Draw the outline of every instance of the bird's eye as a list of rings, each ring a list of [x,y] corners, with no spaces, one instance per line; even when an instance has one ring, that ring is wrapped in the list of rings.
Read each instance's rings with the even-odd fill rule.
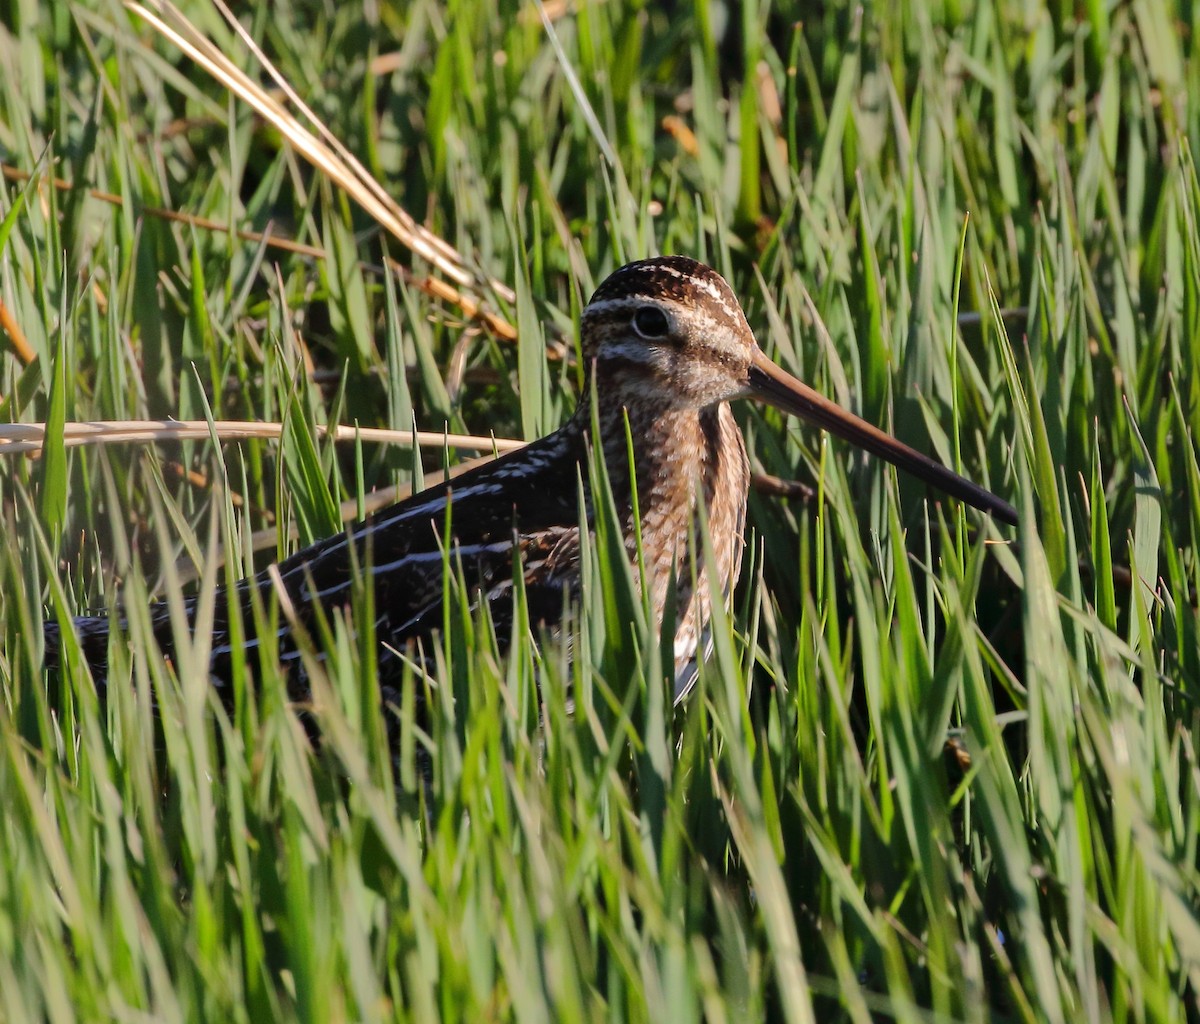
[[[646,339],[659,339],[664,337],[670,332],[670,325],[667,315],[656,305],[643,305],[635,311],[632,322],[634,328],[640,336]]]

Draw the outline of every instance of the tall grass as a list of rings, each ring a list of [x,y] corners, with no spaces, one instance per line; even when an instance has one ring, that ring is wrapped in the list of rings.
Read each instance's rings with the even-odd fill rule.
[[[1123,5],[995,2],[791,8],[580,3],[554,15],[555,47],[536,13],[510,4],[264,5],[244,21],[284,74],[407,209],[516,293],[491,299],[520,334],[502,342],[413,286],[429,269],[394,246],[251,115],[112,0],[42,5],[14,0],[0,17],[0,155],[33,179],[2,184],[0,218],[0,419],[16,422],[179,417],[286,420],[283,441],[70,451],[50,439],[40,460],[10,459],[0,470],[0,1018],[15,1019],[1179,1020],[1200,1018],[1200,765],[1197,761],[1200,340],[1200,92],[1194,11],[1153,0]],[[449,579],[447,630],[396,706],[381,706],[370,646],[330,621],[312,700],[295,705],[268,657],[237,666],[229,695],[207,685],[203,631],[167,666],[150,639],[149,599],[179,601],[181,559],[203,593],[252,569],[251,533],[274,526],[276,556],[338,528],[338,502],[441,469],[406,452],[324,440],[319,422],[535,436],[560,424],[580,395],[580,368],[547,341],[574,342],[580,305],[606,271],[652,251],[690,253],[727,274],[765,348],[831,396],[1015,501],[1023,525],[1002,530],[769,410],[738,409],[756,469],[815,486],[813,501],[753,495],[746,571],[692,698],[672,712],[657,638],[601,523],[569,641],[504,646]],[[77,656],[50,678],[41,668],[40,622],[92,607],[123,612],[103,704]],[[160,206],[319,247],[322,259],[145,214]],[[209,7],[187,3],[187,14],[232,55],[245,52]],[[387,255],[411,266],[410,279],[380,272]]]

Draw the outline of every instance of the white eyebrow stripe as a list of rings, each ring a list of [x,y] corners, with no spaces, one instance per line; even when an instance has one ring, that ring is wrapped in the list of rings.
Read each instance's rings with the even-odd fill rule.
[[[739,324],[745,324],[744,315],[739,305],[735,304],[731,306],[722,292],[710,281],[702,281],[683,274],[672,268],[662,268],[678,278],[694,283],[705,292],[715,305],[719,307],[729,319]],[[626,295],[607,299],[594,300],[587,305],[582,313],[585,319],[607,311],[634,308],[648,302],[656,301],[651,295]]]
[[[648,366],[664,366],[662,351],[663,346],[637,339],[607,341],[597,350],[596,357],[599,361],[622,360]],[[710,315],[704,315],[705,324],[698,331],[705,339],[705,347],[733,361],[744,357],[745,348],[736,335],[730,334],[728,327]]]

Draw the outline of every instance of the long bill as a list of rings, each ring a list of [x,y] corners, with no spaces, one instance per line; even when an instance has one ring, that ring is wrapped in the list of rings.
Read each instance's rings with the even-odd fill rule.
[[[749,372],[750,395],[815,424],[925,481],[1010,525],[1017,526],[1018,518],[1014,507],[986,489],[959,475],[945,466],[899,441],[878,428],[842,408],[776,365],[760,350],[756,349]]]

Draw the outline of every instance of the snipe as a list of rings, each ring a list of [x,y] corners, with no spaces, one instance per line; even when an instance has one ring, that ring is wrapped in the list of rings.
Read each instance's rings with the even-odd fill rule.
[[[728,403],[737,398],[757,398],[817,424],[1003,521],[1015,525],[1016,511],[998,497],[837,406],[774,364],[759,348],[736,297],[721,275],[694,260],[676,256],[629,263],[603,281],[582,314],[582,350],[597,397],[599,436],[629,553],[634,556],[638,526],[652,603],[661,620],[674,572],[676,700],[685,694],[710,607],[704,568],[689,561],[689,536],[705,510],[721,589],[728,596],[739,576],[750,471],[744,444]],[[312,626],[314,609],[349,604],[353,566],[371,564],[381,676],[394,679],[405,643],[428,635],[442,624],[442,537],[450,505],[454,560],[502,625],[511,611],[513,555],[519,554],[531,616],[553,623],[580,576],[579,481],[590,513],[587,460],[593,417],[585,400],[558,431],[511,454],[401,502],[218,595],[212,673],[221,679],[231,652],[227,628],[229,602],[241,605],[246,629],[254,628],[249,596],[256,588],[267,598],[280,580],[302,624]],[[88,659],[103,677],[108,620],[83,617],[75,621]],[[284,664],[298,664],[300,655],[285,628],[279,637]],[[171,642],[165,608],[156,622],[164,646]],[[630,473],[626,417],[636,449]]]

